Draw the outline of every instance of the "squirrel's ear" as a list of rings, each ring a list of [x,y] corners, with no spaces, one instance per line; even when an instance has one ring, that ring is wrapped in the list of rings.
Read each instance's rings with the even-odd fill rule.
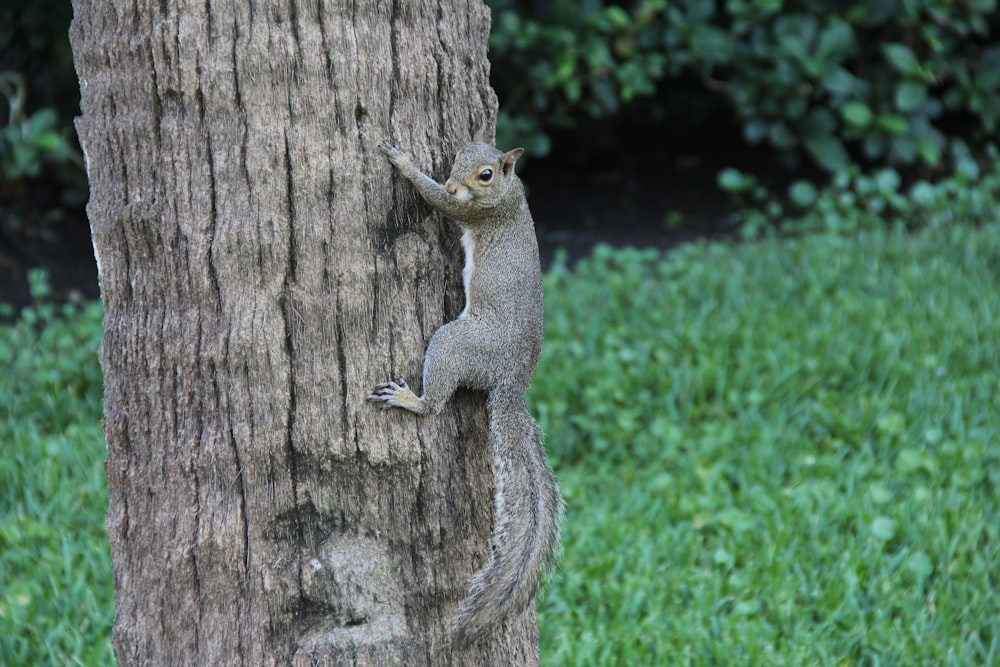
[[[519,159],[524,152],[524,149],[519,147],[501,155],[502,170],[505,175],[509,174],[512,170],[516,161]]]

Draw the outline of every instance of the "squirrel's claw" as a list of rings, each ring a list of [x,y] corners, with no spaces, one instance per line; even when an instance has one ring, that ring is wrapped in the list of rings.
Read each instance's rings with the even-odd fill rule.
[[[394,382],[392,381],[377,384],[366,400],[374,402],[381,402],[385,404],[381,408],[386,409],[395,405],[394,400],[399,392],[404,391],[409,391],[409,388],[404,379],[401,378]]]
[[[426,410],[423,399],[415,395],[404,380],[401,378],[394,382],[392,381],[377,384],[366,400],[381,403],[382,410],[394,407],[400,407],[419,414],[424,414]]]
[[[409,159],[407,154],[395,145],[387,141],[381,141],[378,145],[378,149],[387,156],[389,160],[394,166],[398,166]]]

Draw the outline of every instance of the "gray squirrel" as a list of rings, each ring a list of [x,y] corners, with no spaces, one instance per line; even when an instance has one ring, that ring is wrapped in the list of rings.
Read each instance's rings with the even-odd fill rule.
[[[523,151],[522,147],[504,153],[489,145],[476,142],[457,153],[449,177],[443,186],[416,168],[407,154],[391,144],[381,143],[379,148],[432,207],[458,222],[463,230],[465,307],[457,319],[438,328],[428,345],[423,368],[423,395],[418,397],[402,379],[377,385],[367,400],[383,403],[381,408],[399,407],[421,415],[436,415],[459,386],[488,392],[489,437],[496,475],[495,520],[489,561],[473,577],[468,596],[459,605],[452,620],[452,632],[458,641],[471,639],[505,618],[519,613],[532,603],[541,578],[557,557],[562,499],[542,449],[540,428],[528,412],[524,398],[540,355],[543,339],[543,295],[537,241],[523,186],[513,169]]]

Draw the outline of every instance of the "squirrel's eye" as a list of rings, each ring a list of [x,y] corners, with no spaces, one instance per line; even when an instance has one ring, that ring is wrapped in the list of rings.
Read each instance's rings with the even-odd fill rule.
[[[478,179],[482,182],[486,183],[490,181],[493,177],[493,173],[492,169],[487,168],[480,171],[478,175]]]

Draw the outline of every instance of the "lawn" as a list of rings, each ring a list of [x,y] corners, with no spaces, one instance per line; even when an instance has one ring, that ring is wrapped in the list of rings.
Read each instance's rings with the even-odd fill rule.
[[[573,271],[557,269],[547,279],[547,345],[533,390],[534,408],[542,415],[567,500],[565,555],[540,605],[544,656],[554,665],[1000,665],[1000,228],[983,230],[771,241],[742,245],[690,245],[669,253],[600,251]]]
[[[110,557],[103,522],[108,501],[103,466],[106,450],[100,425],[101,375],[96,354],[101,335],[101,307],[95,303],[82,308],[42,306],[24,311],[16,326],[0,326],[0,534],[0,665],[15,667],[43,665],[108,665],[114,663],[109,640],[113,611]],[[36,295],[45,296],[44,282],[35,274]]]
[[[559,265],[547,275],[547,342],[531,396],[567,500],[564,556],[539,602],[544,665],[1000,665],[1000,245],[1000,226],[991,228],[758,241],[744,244],[691,244],[668,252],[599,250],[573,269]],[[16,326],[0,327],[0,514],[0,665],[110,664],[111,570],[103,530],[105,448],[99,431],[98,306],[64,315],[47,306],[33,310]]]

